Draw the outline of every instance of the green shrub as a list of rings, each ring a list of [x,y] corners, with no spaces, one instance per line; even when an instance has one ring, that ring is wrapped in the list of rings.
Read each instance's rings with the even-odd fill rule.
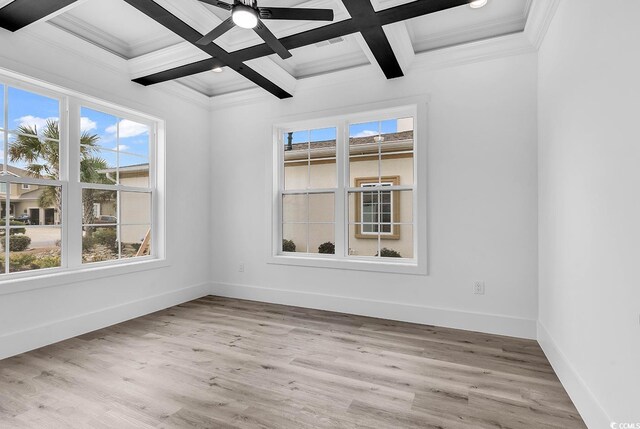
[[[117,234],[115,228],[98,228],[92,235],[91,237],[95,244],[100,244],[117,253]]]
[[[58,255],[40,256],[29,253],[24,253],[22,254],[12,254],[10,257],[10,268],[11,272],[27,271],[39,269],[60,267],[61,261],[61,257]]]
[[[61,257],[59,256],[47,256],[39,258],[34,262],[38,265],[38,268],[51,268],[60,267],[61,263]]]
[[[326,242],[321,244],[318,248],[318,253],[323,254],[335,254],[335,247],[334,243],[330,242]]]
[[[18,235],[11,235],[10,237],[9,250],[12,252],[19,252],[23,251],[27,249],[31,243],[31,238],[25,235],[20,234]],[[2,244],[3,250],[5,246],[5,239],[0,240]]]
[[[389,257],[400,258],[402,257],[399,252],[395,251],[396,250],[386,248],[382,248],[380,251],[380,256],[383,257]],[[374,255],[378,257],[378,254]]]
[[[36,257],[32,254],[27,253],[25,254],[18,254],[10,256],[10,271],[14,272],[19,271],[24,271],[39,268],[35,265]]]
[[[296,251],[296,247],[295,243],[291,240],[283,239],[282,248],[283,252],[294,252]]]

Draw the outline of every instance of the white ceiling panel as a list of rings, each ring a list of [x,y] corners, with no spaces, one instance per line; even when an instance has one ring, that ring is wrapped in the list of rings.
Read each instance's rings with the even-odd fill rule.
[[[257,86],[228,67],[224,67],[221,73],[210,71],[179,79],[176,81],[192,89],[208,96],[212,96],[254,88]]]
[[[523,31],[526,23],[529,8],[530,0],[490,0],[484,8],[474,9],[468,6],[463,6],[432,14],[407,21],[407,26],[415,52],[419,53],[451,46]]]
[[[49,20],[50,23],[115,54],[128,59],[154,51],[180,42],[182,39],[159,24],[144,15],[122,0],[89,0],[65,13]]]
[[[293,56],[287,60],[283,60],[276,55],[271,55],[270,58],[296,78],[303,78],[337,71],[369,64],[369,61],[353,35],[351,35],[292,50]]]

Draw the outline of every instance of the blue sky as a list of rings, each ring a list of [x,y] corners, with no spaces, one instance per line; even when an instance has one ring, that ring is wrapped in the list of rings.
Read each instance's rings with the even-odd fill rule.
[[[350,125],[350,137],[363,137],[381,134],[393,133],[397,132],[397,119],[378,122],[370,122]],[[332,140],[336,139],[336,128],[325,128],[321,129],[300,131],[293,133],[293,144],[309,142]],[[287,137],[285,134],[284,139],[284,144],[287,145]]]
[[[81,108],[81,129],[89,133],[98,135],[100,139],[98,144],[102,149],[99,155],[115,166],[116,151],[120,151],[120,166],[148,163],[149,147],[149,131],[147,126],[87,108]],[[0,84],[0,128],[4,128],[5,116],[7,116],[7,128],[14,131],[21,125],[36,126],[39,133],[47,120],[58,120],[60,116],[59,105],[57,100],[15,88],[8,87],[8,112],[4,113],[4,88]]]

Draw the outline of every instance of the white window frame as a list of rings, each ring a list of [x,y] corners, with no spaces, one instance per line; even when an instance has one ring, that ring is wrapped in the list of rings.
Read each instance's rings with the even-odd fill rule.
[[[0,176],[0,183],[5,183],[9,190],[11,183],[46,186],[60,186],[62,190],[61,241],[61,267],[13,273],[0,273],[0,295],[62,284],[87,278],[94,278],[167,266],[165,251],[165,215],[164,172],[165,124],[162,119],[61,87],[44,82],[4,69],[0,69],[0,84],[5,88],[12,87],[58,100],[60,104],[59,116],[60,138],[60,177],[55,180],[20,177],[16,179],[13,175]],[[99,189],[102,185],[85,184],[80,182],[80,107],[85,107],[111,114],[123,119],[128,119],[149,126],[150,141],[149,156],[150,171],[149,176],[152,202],[151,219],[152,231],[150,255],[145,256],[86,264],[82,264],[82,187]],[[5,129],[0,132],[5,142],[12,125],[5,122]],[[9,101],[5,91],[4,110],[6,116]],[[125,186],[121,190],[130,191],[132,187]],[[9,208],[11,203],[9,194],[7,202]],[[142,188],[146,193],[150,189]],[[34,225],[29,228],[39,228]],[[6,234],[7,241],[10,234]]]
[[[363,219],[364,217],[364,196],[365,192],[361,193],[360,208],[360,219],[361,227],[360,234],[363,235],[372,235],[370,236],[385,235],[390,236],[394,234],[393,228],[395,227],[394,222],[394,192],[390,190],[388,191],[381,191],[378,193],[380,198],[382,192],[390,192],[390,201],[391,213],[390,211],[391,220],[390,225],[391,227],[389,232],[369,232],[364,230],[364,225],[374,225],[376,224],[365,223]],[[363,183],[359,186],[362,188],[370,188],[383,187],[387,186],[388,187],[393,186],[393,183],[389,182],[381,182],[379,183]],[[379,209],[376,216],[380,217],[381,214]],[[378,199],[378,207],[380,206],[380,202]],[[379,223],[378,226],[384,226]]]
[[[426,122],[427,110],[426,97],[418,96],[399,101],[390,101],[346,108],[287,118],[277,121],[273,128],[272,179],[268,189],[271,193],[269,226],[270,236],[267,262],[273,264],[358,270],[423,275],[427,274],[427,257],[426,220],[427,208],[426,187],[427,169],[426,146]],[[348,220],[349,194],[355,192],[362,192],[362,188],[349,188],[349,124],[371,122],[412,117],[414,121],[414,182],[412,186],[391,186],[389,191],[413,190],[413,258],[385,258],[348,255],[347,243],[349,235],[349,224]],[[333,127],[337,129],[336,149],[337,189],[309,189],[301,193],[335,193],[335,255],[282,252],[282,209],[281,205],[284,183],[284,135],[289,132],[308,129],[319,129]]]

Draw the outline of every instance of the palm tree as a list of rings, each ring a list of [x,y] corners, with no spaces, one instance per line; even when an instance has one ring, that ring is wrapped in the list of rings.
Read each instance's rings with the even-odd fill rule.
[[[27,164],[26,170],[35,178],[59,179],[60,172],[59,129],[58,121],[47,120],[41,135],[38,134],[37,126],[21,125],[17,130],[19,134],[9,147],[9,158],[11,162],[21,161]],[[80,138],[81,147],[80,168],[81,181],[93,183],[111,183],[101,171],[107,168],[107,163],[104,159],[94,156],[100,136],[83,131]],[[61,188],[53,186],[45,186],[39,198],[39,207],[56,207],[59,214],[61,210]],[[93,223],[93,205],[105,197],[104,193],[88,190],[83,193],[83,222],[88,223]]]

